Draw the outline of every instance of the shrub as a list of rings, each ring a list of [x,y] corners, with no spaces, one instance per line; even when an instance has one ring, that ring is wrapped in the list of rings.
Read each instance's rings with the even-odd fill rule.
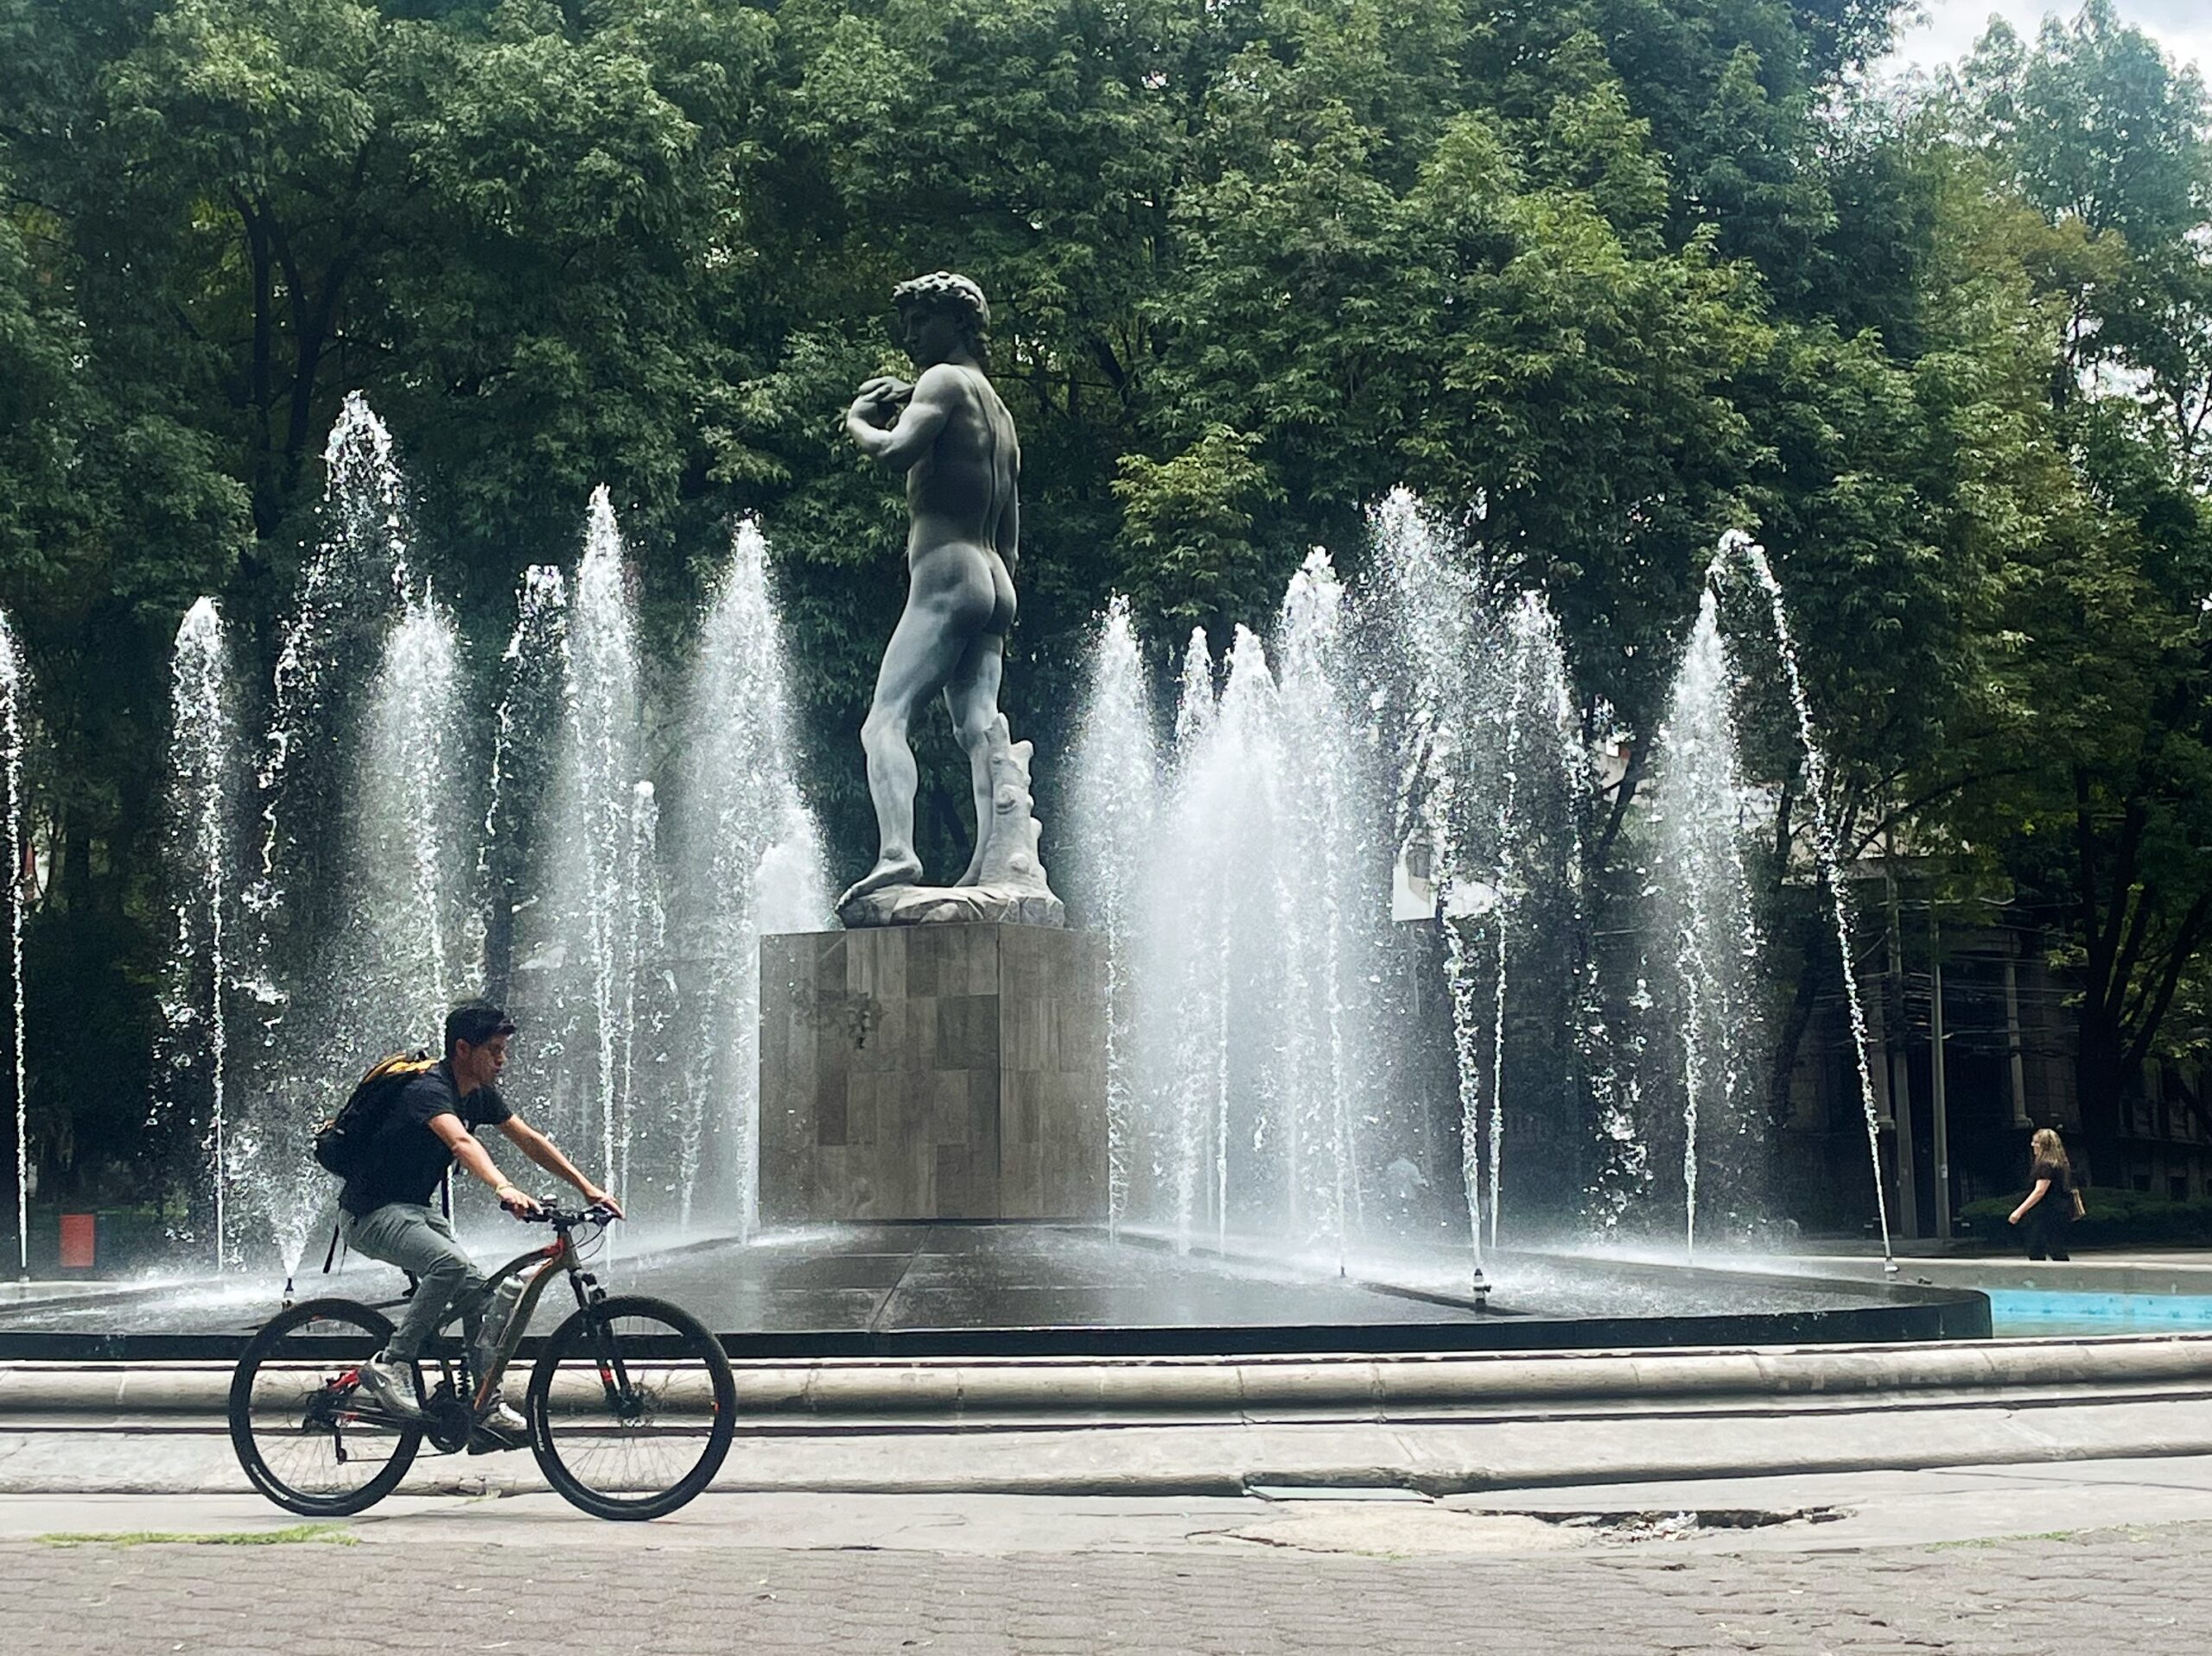
[[[2212,1246],[2212,1197],[2180,1201],[2136,1190],[2093,1187],[2082,1192],[2086,1213],[2069,1231],[2069,1247]],[[2015,1238],[2017,1231],[2005,1219],[2018,1199],[2018,1196],[1982,1199],[1967,1205],[1958,1215],[1959,1228],[1972,1235],[2002,1245]]]

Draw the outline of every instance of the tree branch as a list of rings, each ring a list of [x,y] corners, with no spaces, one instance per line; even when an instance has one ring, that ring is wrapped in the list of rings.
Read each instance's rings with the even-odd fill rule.
[[[1847,860],[1858,861],[1892,828],[1939,801],[1979,784],[2029,773],[2036,767],[2024,765],[2004,767],[1994,771],[1967,773],[1901,803],[1878,818],[1853,845]]]
[[[2116,974],[2114,968],[2123,930],[2131,921],[2138,861],[2147,812],[2140,797],[2130,801],[2124,815],[2116,846],[2110,897],[2099,948],[2101,961],[2099,993],[2105,993]]]
[[[2157,905],[2146,892],[2133,888],[2123,895],[2123,905],[2131,911],[2126,937],[2113,962],[2110,1003],[2115,1021],[2123,1020],[2127,1015],[2126,991],[2133,980]]]
[[[2209,923],[2212,923],[2212,891],[2200,893],[2180,925],[2162,969],[2157,996],[2126,1046],[2124,1073],[2139,1067],[2147,1056],[2157,1031],[2167,1013],[2181,978],[2205,941]]]

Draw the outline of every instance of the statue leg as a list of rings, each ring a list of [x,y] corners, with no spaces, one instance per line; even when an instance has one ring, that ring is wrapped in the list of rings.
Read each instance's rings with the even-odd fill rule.
[[[999,722],[998,695],[1002,676],[1004,635],[985,631],[971,638],[944,692],[957,741],[969,760],[976,817],[976,843],[968,868],[956,884],[965,885],[977,884],[994,817],[989,738],[994,726]]]
[[[875,866],[838,899],[840,908],[856,898],[880,889],[918,883],[923,869],[913,846],[913,809],[918,774],[908,738],[912,714],[947,680],[958,661],[963,640],[944,615],[909,602],[887,647],[880,669],[874,702],[861,730],[870,790],[879,824],[880,853]]]

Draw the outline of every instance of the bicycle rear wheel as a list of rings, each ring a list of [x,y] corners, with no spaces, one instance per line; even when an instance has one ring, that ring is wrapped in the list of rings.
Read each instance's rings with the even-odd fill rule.
[[[341,1516],[362,1511],[391,1492],[406,1474],[420,1446],[422,1430],[387,1416],[359,1384],[357,1366],[382,1348],[393,1329],[390,1321],[371,1308],[346,1299],[303,1301],[273,1319],[251,1340],[235,1372],[227,1404],[230,1436],[242,1467],[256,1488],[281,1507],[309,1516]]]
[[[644,1297],[625,1296],[601,1299],[576,1311],[553,1333],[533,1372],[527,1395],[532,1449],[541,1469],[557,1492],[584,1511],[608,1520],[649,1520],[676,1511],[704,1488],[720,1469],[734,1434],[734,1380],[719,1342],[701,1323],[675,1305]]]

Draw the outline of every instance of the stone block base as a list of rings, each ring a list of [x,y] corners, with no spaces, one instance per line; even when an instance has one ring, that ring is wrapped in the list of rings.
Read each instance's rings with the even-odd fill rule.
[[[760,1201],[763,1222],[783,1225],[855,1220],[1002,1219],[1103,1220],[1107,1209],[1104,941],[1096,934],[1014,924],[943,923],[764,936],[760,942]]]

